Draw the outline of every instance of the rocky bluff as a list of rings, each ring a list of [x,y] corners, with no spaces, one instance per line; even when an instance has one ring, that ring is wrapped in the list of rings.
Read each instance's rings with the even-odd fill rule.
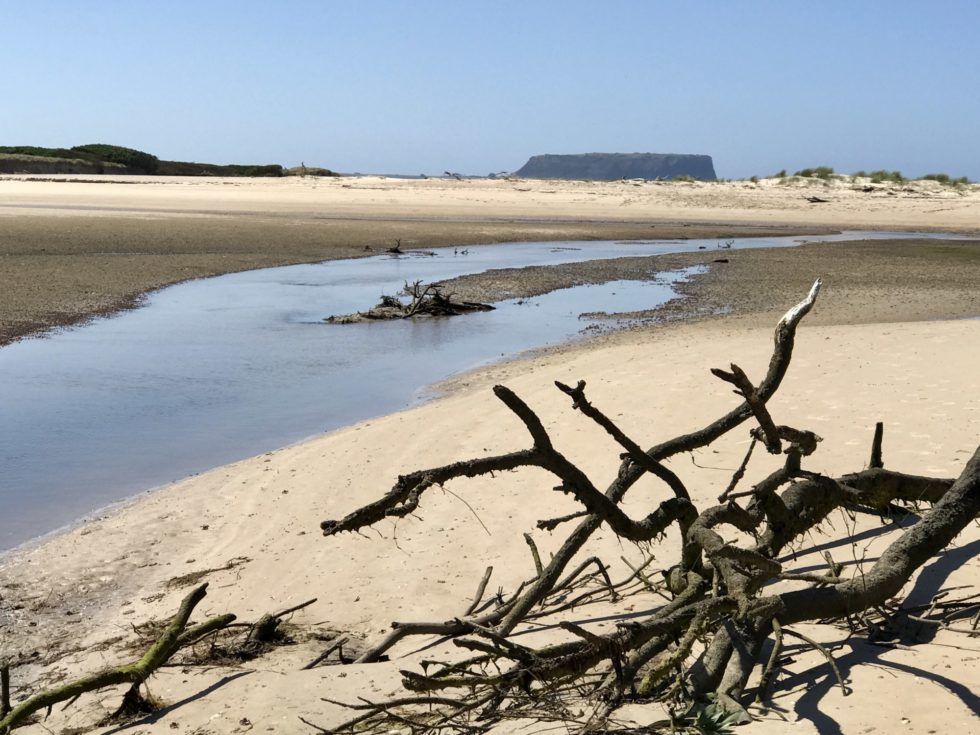
[[[682,176],[688,176],[701,180],[716,180],[712,158],[708,155],[640,153],[587,153],[583,154],[548,154],[532,156],[524,166],[517,171],[516,175],[529,178],[591,180],[611,180],[639,178],[646,179],[670,179]]]

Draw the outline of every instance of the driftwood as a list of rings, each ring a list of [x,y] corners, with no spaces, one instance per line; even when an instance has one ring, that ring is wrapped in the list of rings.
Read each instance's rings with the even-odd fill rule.
[[[402,293],[409,298],[407,302],[393,296],[382,296],[380,303],[367,311],[346,315],[335,315],[325,319],[328,323],[342,324],[361,323],[371,321],[454,316],[473,312],[494,310],[493,305],[464,301],[455,301],[452,294],[443,294],[438,284],[424,284],[419,280],[411,284],[405,283]]]
[[[305,608],[317,602],[317,597],[275,613],[264,614],[255,624],[249,627],[246,644],[260,644],[273,642],[280,634],[279,626],[286,616]]]
[[[627,700],[652,698],[664,702],[677,718],[670,725],[707,719],[746,720],[747,684],[756,665],[763,665],[762,683],[754,697],[766,699],[778,668],[783,636],[795,636],[833,660],[828,651],[789,626],[806,621],[847,620],[858,627],[873,616],[890,615],[887,605],[925,562],[944,547],[980,513],[980,447],[957,479],[920,477],[883,469],[881,423],[876,428],[869,468],[835,478],[803,469],[803,461],[816,451],[820,438],[810,431],[779,424],[766,407],[790,365],[797,325],[812,308],[821,286],[818,280],[805,299],[786,313],[776,326],[774,348],[766,376],[757,385],[736,365],[713,372],[745,399],[738,407],[698,431],[672,438],[644,450],[586,398],[586,383],[556,386],[572,399],[572,407],[602,427],[623,450],[621,468],[604,492],[554,445],[534,411],[507,387],[497,385],[493,392],[525,426],[532,444],[525,449],[401,475],[387,495],[340,518],[320,524],[325,536],[358,531],[382,520],[413,514],[428,489],[454,479],[536,466],[557,477],[559,490],[574,497],[583,507],[579,513],[538,523],[551,531],[572,520],[579,522],[547,564],[530,543],[535,573],[513,593],[482,602],[490,569],[477,586],[477,594],[461,616],[438,622],[393,622],[391,632],[357,659],[361,664],[385,659],[399,641],[409,636],[441,636],[475,655],[461,662],[425,663],[422,672],[402,670],[404,686],[413,695],[385,702],[350,705],[359,713],[351,721],[322,731],[386,731],[392,727],[481,733],[503,718],[526,717],[563,721],[567,727],[604,732],[614,711]],[[828,553],[826,573],[785,572],[779,557],[837,509],[886,513],[923,503],[933,508],[889,545],[870,570],[848,580],[840,576],[842,568]],[[681,477],[663,463],[668,458],[706,446],[750,420],[754,423],[749,452],[713,507],[696,507]],[[615,632],[599,635],[567,622],[558,623],[571,637],[555,645],[533,650],[510,638],[517,627],[599,599],[613,601],[640,594],[665,596],[666,602],[645,616],[622,621]],[[658,576],[647,569],[653,557],[614,584],[600,559],[591,559],[569,573],[567,567],[603,523],[623,540],[646,544],[676,528],[682,561]],[[661,479],[670,495],[643,518],[630,518],[619,506],[629,489],[646,473]],[[737,491],[756,443],[784,459],[782,466],[744,491]],[[739,544],[726,542],[719,533],[723,525],[734,526],[754,540]],[[804,584],[801,588],[773,594],[767,585],[788,578]],[[766,661],[759,661],[764,642],[773,635],[777,648]]]
[[[10,708],[0,720],[0,733],[6,733],[25,724],[34,713],[49,709],[55,704],[74,701],[83,694],[116,685],[130,684],[117,714],[132,714],[145,709],[146,703],[140,693],[140,687],[154,672],[162,666],[179,650],[230,624],[235,619],[234,615],[217,616],[191,628],[187,627],[190,616],[197,605],[206,595],[207,583],[199,586],[184,598],[177,613],[166,628],[140,659],[131,663],[106,670],[39,693]],[[9,674],[5,667],[4,686],[4,710],[9,704]]]
[[[277,612],[262,615],[255,623],[236,623],[236,616],[232,614],[214,616],[199,624],[188,626],[188,621],[195,608],[205,596],[208,585],[204,582],[184,598],[177,613],[140,659],[134,662],[102,671],[36,694],[11,707],[10,698],[10,665],[5,662],[0,665],[0,735],[30,723],[34,714],[61,702],[73,703],[83,694],[122,684],[129,684],[121,704],[109,719],[127,718],[155,710],[155,703],[144,698],[139,689],[153,673],[170,662],[179,651],[189,648],[211,636],[226,634],[223,644],[217,645],[214,639],[204,657],[190,656],[208,662],[215,660],[240,661],[252,659],[268,650],[279,641],[288,641],[279,628],[286,617],[315,603],[315,598]],[[348,641],[344,638],[317,661],[314,665]],[[240,636],[231,633],[236,628],[246,631]]]
[[[9,713],[11,709],[10,696],[10,670],[7,662],[0,665],[0,719],[5,718]]]

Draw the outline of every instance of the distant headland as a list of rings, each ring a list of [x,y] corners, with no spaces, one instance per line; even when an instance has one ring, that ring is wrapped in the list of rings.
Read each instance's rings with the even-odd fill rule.
[[[151,154],[126,147],[104,144],[89,144],[69,148],[49,148],[34,146],[0,146],[0,174],[125,174],[175,176],[221,176],[276,177],[295,175],[324,176],[337,176],[338,174],[326,168],[301,166],[286,169],[278,164],[232,164],[228,165],[162,160]]]
[[[586,153],[582,154],[549,154],[532,156],[516,175],[527,178],[588,180],[648,179],[646,180],[688,178],[714,182],[716,177],[711,156],[690,154],[626,153]]]

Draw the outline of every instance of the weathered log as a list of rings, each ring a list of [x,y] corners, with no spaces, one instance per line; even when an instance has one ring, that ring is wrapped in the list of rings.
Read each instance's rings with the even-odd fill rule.
[[[140,659],[134,662],[106,670],[39,693],[14,706],[0,721],[0,733],[6,733],[25,724],[34,713],[47,709],[58,703],[73,700],[83,694],[108,687],[127,683],[131,685],[124,698],[124,706],[133,706],[139,696],[139,688],[157,669],[168,661],[181,646],[181,639],[192,611],[206,595],[207,583],[199,586],[184,598],[177,613],[163,632]],[[217,629],[217,623],[210,621],[196,628],[196,634],[185,640],[191,642],[205,634],[200,630],[212,631]],[[222,616],[221,620],[229,622],[228,616]]]

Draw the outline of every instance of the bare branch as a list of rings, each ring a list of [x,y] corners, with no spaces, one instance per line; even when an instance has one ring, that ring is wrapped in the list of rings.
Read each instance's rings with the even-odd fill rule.
[[[0,720],[0,732],[7,732],[24,724],[31,715],[61,702],[73,700],[82,694],[111,686],[127,683],[131,684],[130,692],[134,691],[178,650],[180,638],[195,607],[206,595],[207,583],[198,587],[185,597],[177,613],[160,636],[139,660],[72,681],[67,684],[37,694],[15,706]]]
[[[618,428],[613,421],[591,404],[585,397],[586,381],[580,380],[574,389],[558,381],[554,381],[557,387],[573,399],[573,407],[592,419],[609,433],[627,452],[628,458],[638,465],[644,470],[653,474],[665,482],[674,492],[676,497],[684,498],[689,500],[690,496],[682,481],[670,470],[646,454],[641,447]]]
[[[883,422],[877,422],[875,428],[869,464],[869,469],[878,469],[883,468],[882,451],[883,429]]]
[[[743,397],[755,416],[761,429],[767,450],[772,454],[778,454],[782,451],[779,433],[775,424],[764,402],[747,376],[739,366],[732,362],[730,373],[717,368],[710,369],[713,375],[736,386],[736,393]]]

